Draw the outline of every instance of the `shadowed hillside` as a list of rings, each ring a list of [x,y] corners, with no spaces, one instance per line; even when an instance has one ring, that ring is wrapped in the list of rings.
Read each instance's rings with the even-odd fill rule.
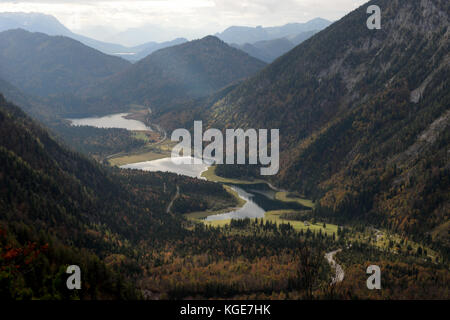
[[[205,209],[209,207],[204,201],[206,194],[214,194],[227,200],[229,196],[220,185],[179,177],[174,174],[134,172],[108,169],[58,144],[46,130],[27,116],[17,107],[9,103],[0,94],[0,297],[11,299],[63,299],[72,298],[95,299],[133,299],[140,296],[136,289],[135,277],[141,274],[143,266],[136,263],[138,244],[148,240],[154,250],[167,241],[177,241],[191,233],[182,226],[180,217],[166,214],[166,208],[176,192],[176,184],[186,190],[192,188],[198,192],[195,196],[183,196],[186,201],[183,208],[189,210],[189,200],[197,207],[201,204]],[[75,293],[68,290],[65,285],[65,267],[73,264],[79,265],[83,271],[83,289]]]

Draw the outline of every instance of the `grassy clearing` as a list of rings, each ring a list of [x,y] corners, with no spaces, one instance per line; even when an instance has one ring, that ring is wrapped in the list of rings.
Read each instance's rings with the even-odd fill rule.
[[[301,221],[297,221],[282,219],[281,216],[283,213],[292,212],[288,210],[279,210],[273,211],[266,212],[263,222],[269,221],[273,223],[280,224],[289,224],[298,232],[302,230],[305,232],[309,229],[312,232],[317,233],[321,232],[330,236],[334,233],[337,237],[338,226],[332,224],[326,223],[324,228],[322,223],[316,223],[314,224],[310,223],[306,224]],[[209,215],[203,216],[199,213],[196,214],[197,219],[194,219],[194,215],[189,217],[195,220],[199,221],[209,226],[222,227],[230,224],[231,219],[210,221],[201,220]]]
[[[229,218],[228,220],[224,220],[206,221],[202,220],[202,224],[203,223],[208,226],[219,227],[223,227],[230,224],[231,220]]]
[[[327,223],[325,228],[323,228],[323,223],[320,223],[305,225],[305,223],[301,221],[286,220],[280,218],[281,214],[287,212],[287,210],[280,210],[276,211],[270,211],[266,213],[264,219],[263,217],[263,222],[269,221],[277,223],[278,225],[283,224],[289,224],[298,232],[302,230],[305,232],[309,229],[312,232],[317,233],[321,232],[330,236],[334,233],[337,238],[337,231],[338,227],[337,225],[329,224]],[[231,220],[230,219],[226,220],[209,221],[199,220],[206,225],[216,227],[222,227],[230,224]]]
[[[145,152],[133,155],[128,155],[122,156],[115,158],[109,159],[109,163],[113,166],[121,166],[132,163],[136,163],[155,160],[161,159],[167,157],[167,154],[163,153],[153,152],[155,151],[148,151],[150,152]]]
[[[162,152],[164,152],[169,156],[170,156],[173,148],[177,145],[177,144],[176,140],[175,142],[170,140],[165,140],[165,141],[153,147],[158,149]]]
[[[288,196],[291,194],[288,192],[277,192],[275,196],[276,199],[285,202],[295,202],[300,204],[306,207],[310,208],[314,208],[314,204],[311,200],[299,198],[300,197]]]
[[[147,135],[145,131],[134,131],[133,134],[135,139],[141,140],[147,142],[147,143],[151,141],[150,140],[148,133]]]
[[[398,253],[399,251],[406,252],[412,255],[416,253],[419,247],[422,247],[423,253],[425,249],[427,252],[426,256],[432,259],[432,261],[435,261],[436,257],[440,257],[438,253],[429,247],[420,244],[397,234],[391,233],[385,230],[380,230],[379,236],[377,238],[377,233],[373,230],[366,230],[365,232],[353,231],[349,237],[349,240],[362,242],[369,243],[376,247],[380,249],[387,250],[393,253]]]
[[[170,157],[174,142],[170,141],[166,141],[162,143],[154,146],[152,144],[132,153],[125,153],[112,158],[108,160],[111,165],[116,166],[120,166],[128,164],[156,160],[168,157]],[[141,134],[146,135],[145,133],[137,132],[135,133],[141,135]],[[139,137],[143,138],[142,136]]]
[[[325,229],[323,226],[324,223],[320,223],[320,222],[313,224],[309,221],[306,225],[304,221],[298,221],[282,219],[281,216],[283,213],[292,212],[292,210],[279,210],[273,211],[266,212],[264,220],[270,221],[279,224],[285,224],[289,223],[297,232],[301,230],[306,231],[309,229],[313,232],[318,232],[321,230],[323,234],[328,233],[326,234],[331,235],[335,233],[337,237],[337,227],[339,226],[327,223]]]
[[[401,237],[400,235],[388,233],[384,233],[383,237],[374,242],[375,245],[380,248],[384,248],[389,249],[395,252],[399,250],[408,251],[412,254],[416,253],[419,247],[427,251],[427,256],[431,258],[433,261],[440,255],[430,248],[413,241]],[[392,240],[392,247],[389,246]],[[410,251],[408,247],[412,249]]]

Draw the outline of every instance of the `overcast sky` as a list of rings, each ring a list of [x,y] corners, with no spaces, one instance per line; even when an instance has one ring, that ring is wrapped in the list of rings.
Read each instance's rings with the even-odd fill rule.
[[[84,33],[88,35],[107,38],[112,31],[119,31],[151,24],[167,28],[181,29],[192,36],[204,34],[211,34],[221,31],[230,25],[266,26],[282,25],[291,22],[304,22],[317,17],[336,20],[369,0],[145,0],[115,0],[105,1],[83,0],[79,1],[57,0],[32,0],[18,1],[0,0],[0,12],[40,12],[53,15],[59,19],[62,23],[74,31]]]

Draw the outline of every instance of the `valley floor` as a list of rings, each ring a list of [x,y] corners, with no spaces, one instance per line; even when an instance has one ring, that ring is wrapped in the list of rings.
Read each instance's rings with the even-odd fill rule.
[[[350,298],[343,293],[359,278],[358,297],[367,297],[362,286],[365,282],[361,275],[365,275],[365,266],[370,260],[388,267],[403,268],[403,261],[418,267],[412,272],[428,273],[439,265],[442,258],[439,253],[426,245],[417,243],[403,236],[369,227],[339,226],[314,216],[315,202],[288,191],[277,189],[267,181],[259,179],[251,180],[225,178],[216,174],[215,166],[210,166],[202,175],[206,180],[222,184],[229,196],[229,204],[221,199],[208,196],[202,198],[208,205],[207,210],[184,212],[187,230],[194,230],[203,226],[219,231],[222,236],[233,241],[240,239],[247,241],[262,241],[259,248],[254,250],[260,253],[251,258],[207,258],[208,254],[196,253],[187,258],[176,257],[168,258],[163,255],[173,256],[169,252],[157,254],[157,259],[162,266],[155,265],[148,269],[140,284],[147,296],[161,298],[187,297],[194,298],[213,297],[219,293],[206,293],[205,282],[228,288],[235,298],[281,298],[298,299],[306,296],[300,291],[296,291],[296,285],[287,284],[295,278],[296,267],[287,262],[285,254],[268,253],[271,249],[265,248],[267,241],[291,241],[295,239],[309,242],[311,247],[322,246],[321,264],[322,281],[337,289],[334,298]],[[247,203],[231,186],[250,186],[256,184],[265,184],[274,192],[274,199],[288,204],[293,203],[303,206],[303,210],[284,209],[267,211],[263,217],[240,222],[229,219],[208,221],[206,218],[241,208]],[[132,163],[150,161],[170,157],[170,153],[175,143],[167,140],[167,135],[163,129],[158,126],[157,137],[153,136],[151,141],[146,133],[135,132],[135,137],[146,142],[142,148],[113,155],[106,160],[113,166],[120,166]],[[176,203],[191,196],[177,186],[165,210],[167,214],[179,214]],[[259,268],[259,276],[273,279],[272,286],[276,283],[275,287],[268,291],[269,283],[243,277],[254,268]],[[243,249],[234,241],[230,248],[232,257]],[[400,280],[389,274],[389,281],[396,287]],[[390,291],[389,295],[369,295],[373,298],[394,297],[394,293]],[[279,278],[273,273],[272,268],[278,269],[285,279]],[[197,246],[193,243],[189,246],[182,250],[190,251]],[[178,269],[181,265],[187,266],[182,274]],[[253,294],[243,289],[247,286],[252,287]],[[199,276],[205,273],[210,274],[206,280]],[[316,296],[322,296],[327,293],[316,291]],[[142,119],[143,113],[133,118]],[[198,241],[210,242],[205,238]],[[287,244],[280,244],[280,249]]]

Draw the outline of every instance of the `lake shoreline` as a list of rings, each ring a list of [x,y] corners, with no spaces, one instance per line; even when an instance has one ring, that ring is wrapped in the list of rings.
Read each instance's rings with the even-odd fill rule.
[[[186,160],[188,164],[184,163],[184,168],[174,162],[172,158],[167,157],[162,159],[127,164],[119,167],[125,169],[135,169],[153,172],[161,171],[164,172],[170,172],[222,184],[228,191],[234,195],[235,199],[239,199],[240,203],[239,207],[232,206],[218,210],[210,211],[196,212],[185,214],[187,218],[209,224],[218,221],[229,221],[233,219],[257,218],[264,219],[268,211],[272,211],[274,206],[280,210],[288,210],[295,212],[312,209],[313,205],[311,201],[306,199],[287,197],[286,191],[281,191],[266,181],[261,179],[252,180],[232,179],[223,178],[215,174],[215,166],[210,166],[206,164],[197,165],[189,164],[193,162],[192,158]],[[270,207],[264,207],[266,202],[272,203]],[[268,195],[266,189],[270,191],[273,195]],[[266,200],[261,202],[262,198]],[[254,201],[259,198],[258,202]]]
[[[119,129],[125,129],[131,131],[148,131],[152,132],[153,130],[149,127],[142,121],[133,119],[131,113],[118,113],[102,116],[89,117],[81,118],[68,118],[64,120],[70,121],[70,126],[89,126],[104,129],[116,128]]]

